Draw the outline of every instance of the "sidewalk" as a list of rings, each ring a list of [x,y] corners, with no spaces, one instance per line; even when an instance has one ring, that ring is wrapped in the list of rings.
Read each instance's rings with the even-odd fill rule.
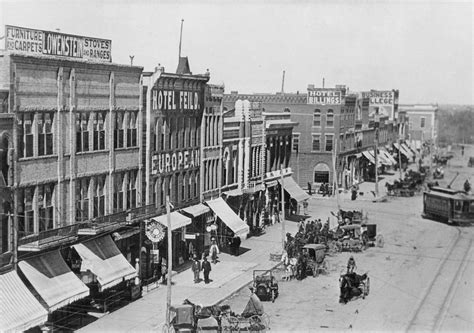
[[[193,273],[189,269],[173,276],[172,304],[182,304],[183,300],[187,298],[194,303],[205,305],[213,305],[223,300],[252,281],[254,269],[271,269],[279,263],[268,260],[271,253],[281,253],[281,223],[273,226],[268,227],[264,235],[250,238],[242,242],[241,255],[237,257],[223,253],[219,255],[220,262],[212,265],[212,270],[210,274],[211,283],[206,285],[203,281],[198,284],[193,283]],[[147,293],[141,298],[116,311],[105,316],[79,330],[79,332],[152,332],[161,331],[165,321],[167,289],[163,284],[157,288]],[[285,232],[296,233],[297,224],[292,222],[285,222]]]

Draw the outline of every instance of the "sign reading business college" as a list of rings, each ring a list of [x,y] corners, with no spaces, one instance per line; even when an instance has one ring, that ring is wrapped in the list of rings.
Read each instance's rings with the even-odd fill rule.
[[[369,97],[369,117],[376,117],[385,116],[389,118],[389,120],[394,120],[394,114],[395,94],[393,90],[387,91],[380,91],[372,90],[369,92],[364,92],[362,96]]]
[[[5,28],[5,44],[6,50],[24,54],[54,56],[59,56],[105,62],[111,62],[111,40],[102,39],[64,34],[63,33],[31,29],[7,25]]]
[[[193,150],[187,150],[174,152],[162,153],[153,155],[152,160],[152,175],[160,174],[166,172],[172,172],[190,169],[191,168],[200,167],[200,149],[195,149]]]
[[[331,89],[308,89],[308,93],[307,104],[328,105],[326,104],[333,105],[340,105],[342,102],[342,94],[341,90]]]

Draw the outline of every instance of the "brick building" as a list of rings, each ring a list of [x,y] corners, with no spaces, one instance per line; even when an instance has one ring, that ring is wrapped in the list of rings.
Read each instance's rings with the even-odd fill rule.
[[[228,108],[239,99],[247,99],[252,102],[260,102],[263,110],[267,112],[274,112],[287,113],[291,115],[291,120],[297,124],[293,131],[292,140],[292,151],[294,155],[289,164],[294,172],[293,176],[299,186],[317,188],[323,183],[334,183],[333,150],[336,154],[336,169],[338,185],[347,187],[373,174],[369,166],[374,164],[374,155],[369,153],[374,150],[376,132],[378,132],[379,147],[384,151],[381,155],[378,165],[382,167],[382,161],[387,166],[395,164],[394,159],[389,160],[390,153],[381,147],[387,146],[391,148],[391,144],[397,135],[398,127],[395,120],[391,120],[388,115],[382,114],[375,116],[376,104],[378,100],[374,99],[371,105],[370,94],[355,93],[351,92],[344,86],[337,86],[333,88],[317,88],[309,84],[307,94],[291,94],[287,93],[267,94],[240,94],[233,92],[224,96],[224,108]],[[390,102],[384,100],[379,103],[390,103],[398,105],[398,93]],[[392,118],[396,114],[397,106],[392,106]]]
[[[143,150],[142,139],[141,67],[111,63],[111,40],[69,35],[61,33],[7,26],[6,49],[0,56],[0,80],[2,107],[0,119],[2,177],[13,191],[12,220],[7,229],[2,218],[2,240],[8,240],[8,246],[1,249],[11,251],[13,267],[3,266],[13,274],[20,270],[25,278],[35,289],[35,294],[42,299],[52,324],[67,323],[68,310],[62,309],[77,300],[115,293],[118,288],[128,288],[125,282],[136,276],[135,261],[139,256],[139,224],[147,214],[141,180],[144,167],[140,158]],[[87,271],[81,264],[84,259],[89,263]],[[24,302],[25,310],[28,314],[28,302]],[[8,149],[6,165],[4,151]],[[6,238],[5,232],[14,236]]]

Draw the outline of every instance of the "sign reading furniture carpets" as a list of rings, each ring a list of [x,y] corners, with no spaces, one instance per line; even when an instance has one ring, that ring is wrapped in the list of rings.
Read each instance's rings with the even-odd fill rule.
[[[5,28],[5,46],[6,50],[22,54],[50,56],[56,56],[105,62],[111,62],[111,40],[72,35],[55,32],[25,28],[7,25]]]

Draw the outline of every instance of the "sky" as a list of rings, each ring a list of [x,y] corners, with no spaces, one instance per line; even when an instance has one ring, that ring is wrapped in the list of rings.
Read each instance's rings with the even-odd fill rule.
[[[130,64],[130,55],[134,55],[134,65],[143,66],[145,71],[152,71],[159,63],[168,72],[175,72],[178,60],[178,50],[181,19],[184,23],[181,56],[188,56],[192,72],[198,74],[210,70],[212,83],[225,84],[226,92],[235,91],[242,93],[273,93],[281,91],[283,70],[285,74],[284,91],[306,93],[308,83],[320,88],[324,77],[326,87],[344,84],[354,91],[400,89],[400,103],[474,104],[473,75],[474,38],[473,33],[474,6],[472,1],[425,0],[411,1],[334,0],[330,1],[227,1],[91,0],[0,0],[0,36],[4,35],[4,24],[66,33],[112,40],[112,62]]]

